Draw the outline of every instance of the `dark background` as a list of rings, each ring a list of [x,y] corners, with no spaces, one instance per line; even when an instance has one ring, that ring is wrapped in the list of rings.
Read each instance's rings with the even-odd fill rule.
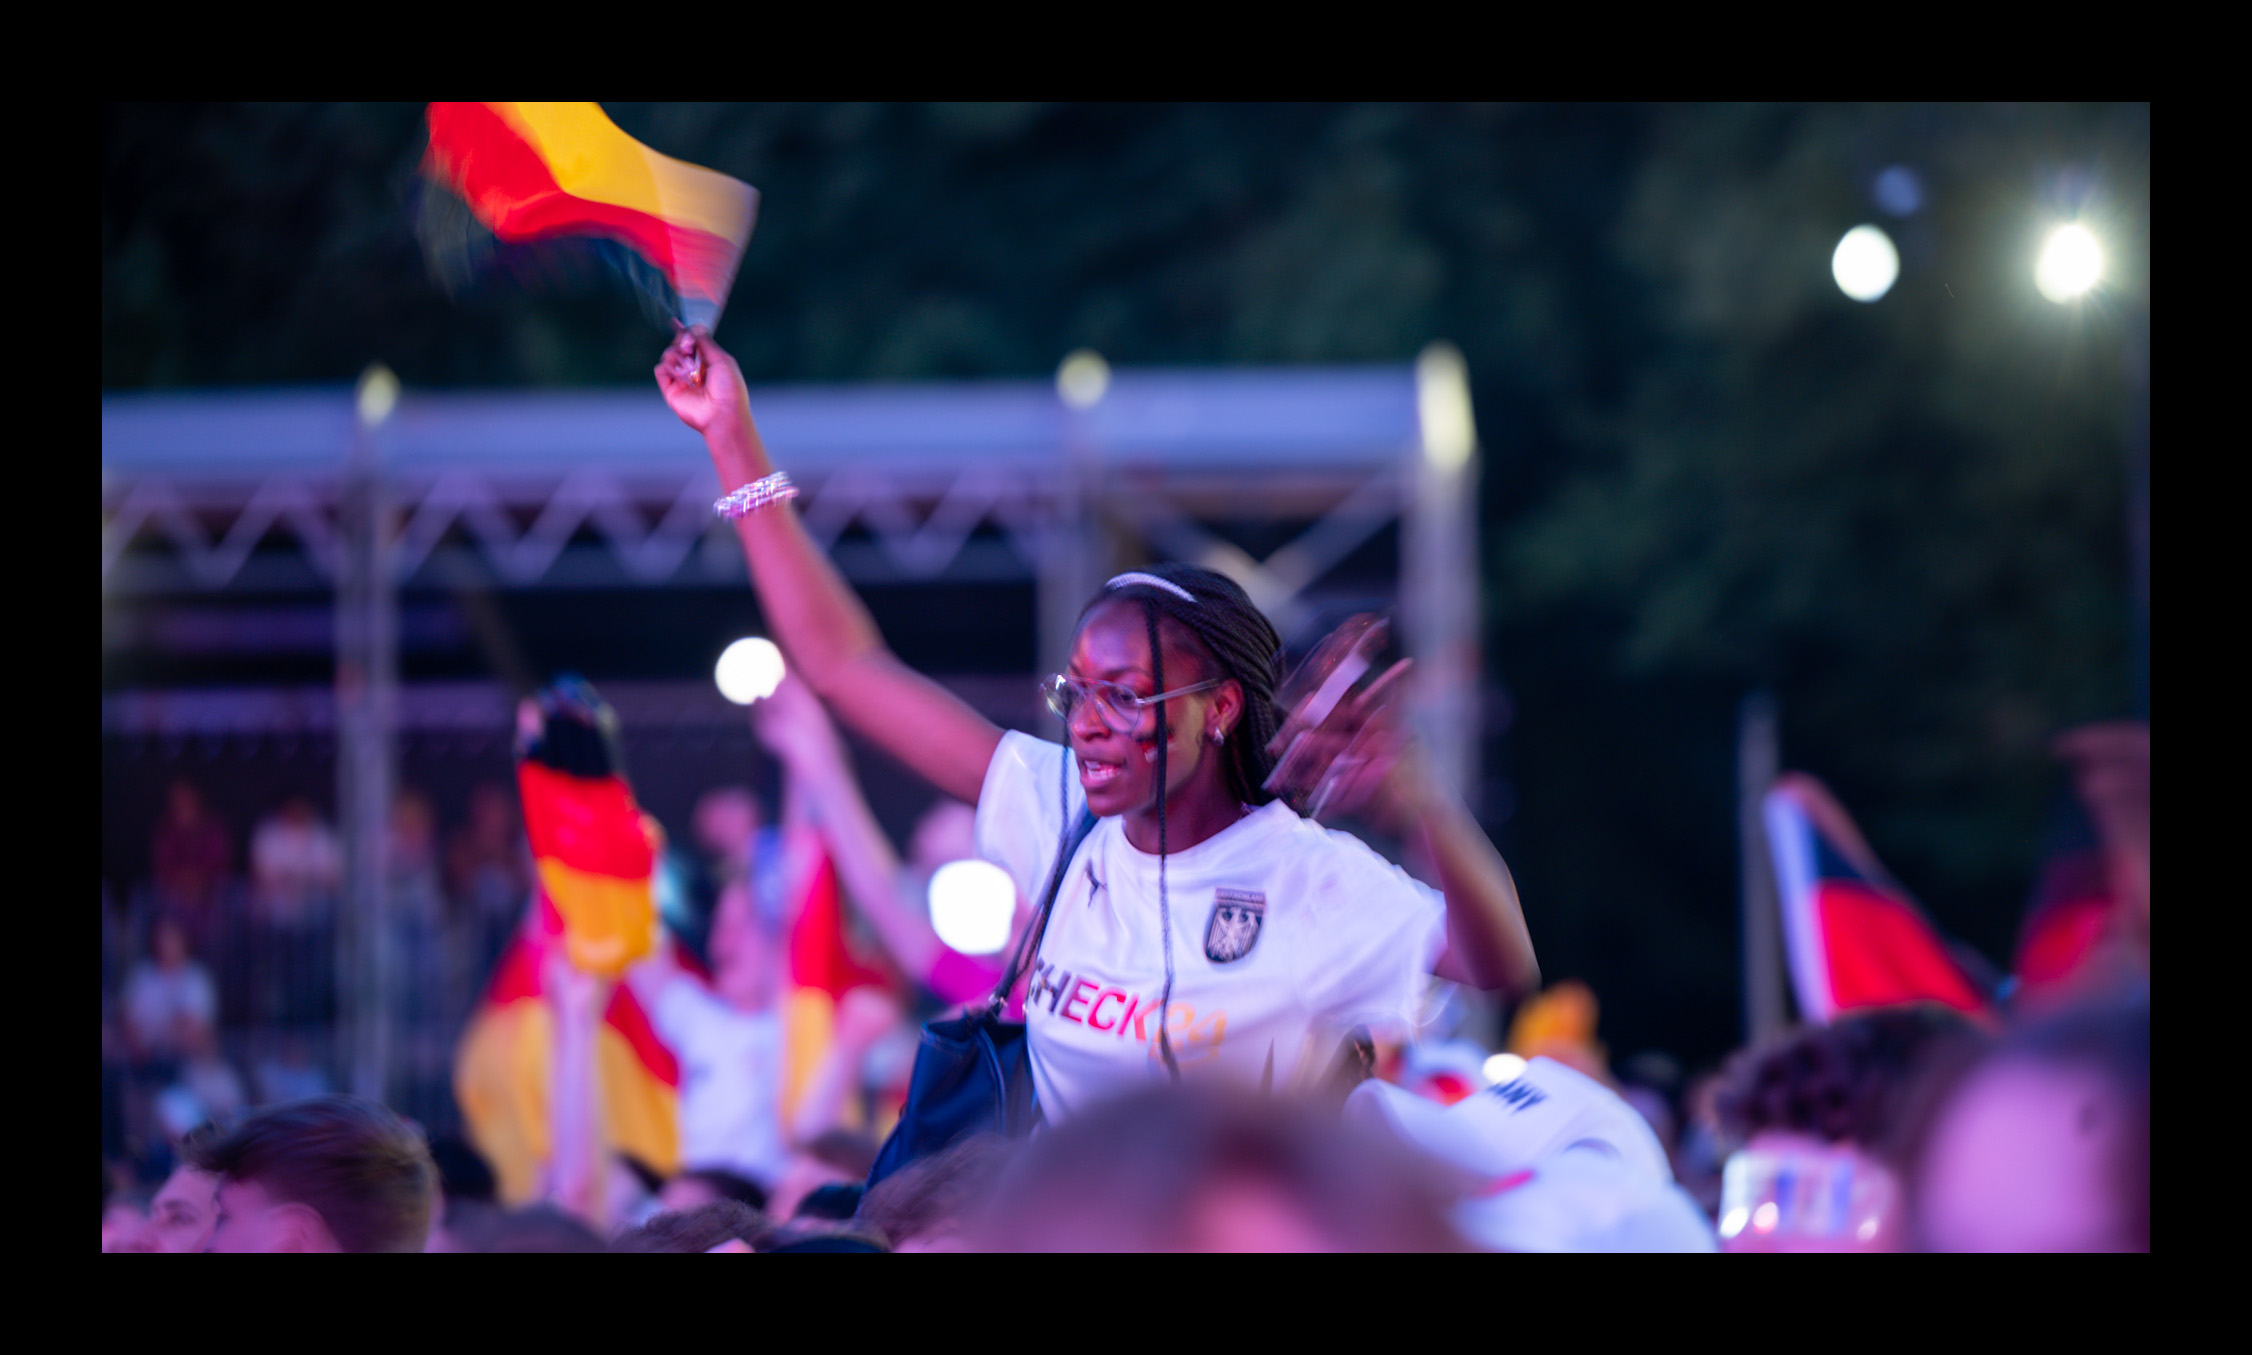
[[[2123,490],[2128,401],[2120,350],[2148,279],[2148,106],[1237,106],[608,104],[625,130],[664,152],[745,178],[762,190],[761,216],[720,334],[755,383],[1045,376],[1081,345],[1122,366],[1408,361],[1431,339],[1453,340],[1468,358],[1482,443],[1487,669],[1498,682],[1487,821],[1518,874],[1547,976],[1591,982],[1614,1054],[1661,1046],[1698,1061],[1739,1038],[1733,746],[1736,705],[1758,687],[1780,698],[1785,763],[1825,777],[1943,927],[2006,963],[2058,783],[2046,740],[2070,723],[2125,713],[2130,703]],[[420,105],[106,105],[103,112],[103,389],[345,382],[382,360],[411,387],[644,386],[664,334],[598,264],[564,253],[494,265],[449,295],[418,244]],[[742,596],[501,597],[530,664],[606,677],[698,677],[752,609]],[[980,672],[1020,661],[975,618],[877,600],[904,656],[937,672]],[[2031,265],[2043,229],[2077,215],[2110,246],[2111,287],[2082,305],[2057,308],[2034,292]],[[1828,276],[1835,240],[1863,220],[1885,225],[1904,258],[1899,284],[1874,306],[1846,300]],[[245,679],[206,665],[112,662],[105,645],[104,687]],[[1877,175],[1898,164],[1919,176],[1923,202],[1904,216],[1875,201]],[[322,681],[325,659],[253,664],[262,681]],[[482,662],[415,656],[409,678]],[[104,839],[148,831],[105,812]]]

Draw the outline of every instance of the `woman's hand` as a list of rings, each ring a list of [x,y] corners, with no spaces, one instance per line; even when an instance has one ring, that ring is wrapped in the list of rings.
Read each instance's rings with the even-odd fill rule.
[[[738,364],[700,328],[683,328],[653,370],[666,403],[685,424],[708,437],[737,432],[749,422],[747,392]]]

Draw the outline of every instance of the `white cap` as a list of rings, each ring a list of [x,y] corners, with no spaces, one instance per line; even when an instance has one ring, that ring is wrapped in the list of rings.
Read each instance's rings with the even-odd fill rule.
[[[1662,1146],[1640,1113],[1601,1083],[1547,1057],[1535,1057],[1519,1076],[1447,1107],[1374,1079],[1359,1086],[1348,1100],[1345,1114],[1410,1144],[1459,1173],[1469,1196],[1456,1220],[1470,1238],[1494,1249],[1545,1251],[1715,1251],[1712,1227],[1694,1203],[1675,1184]]]
[[[1545,1056],[1531,1058],[1519,1075],[1452,1106],[1443,1106],[1395,1086],[1372,1080],[1361,1084],[1347,1102],[1347,1114],[1377,1125],[1484,1183],[1576,1150],[1603,1154],[1627,1163],[1658,1182],[1672,1182],[1666,1153],[1645,1119],[1633,1107],[1601,1083]]]
[[[1594,1253],[1710,1253],[1719,1250],[1711,1223],[1691,1198],[1675,1183],[1654,1181],[1619,1161],[1575,1150],[1498,1183],[1500,1189],[1457,1205],[1453,1218],[1462,1235],[1483,1248],[1498,1251]]]

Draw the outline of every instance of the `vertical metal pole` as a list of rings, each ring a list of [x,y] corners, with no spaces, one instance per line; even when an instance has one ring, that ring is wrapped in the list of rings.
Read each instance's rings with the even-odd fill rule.
[[[1082,410],[1067,408],[1064,417],[1064,453],[1050,505],[1051,519],[1041,528],[1043,544],[1036,587],[1038,661],[1044,674],[1066,668],[1079,614],[1099,584],[1106,553],[1097,512],[1101,476],[1095,445]]]
[[[1427,347],[1415,366],[1421,443],[1407,472],[1410,484],[1405,515],[1400,610],[1405,646],[1417,664],[1416,727],[1438,778],[1477,811],[1482,727],[1476,702],[1480,665],[1476,506],[1478,470],[1477,444],[1465,365],[1458,349],[1443,343]]]
[[[392,955],[388,917],[388,817],[393,796],[397,658],[392,508],[382,462],[379,429],[397,399],[397,383],[387,370],[372,367],[360,384],[354,435],[343,480],[339,517],[341,557],[337,588],[337,791],[343,853],[342,913],[337,932],[341,1052],[350,1088],[358,1096],[387,1101],[392,1060],[390,1018]]]
[[[1744,989],[1744,1038],[1755,1045],[1779,1035],[1787,1026],[1780,912],[1764,824],[1763,800],[1780,771],[1777,703],[1771,694],[1763,691],[1750,694],[1740,706],[1738,737],[1738,815],[1740,863],[1742,964]]]

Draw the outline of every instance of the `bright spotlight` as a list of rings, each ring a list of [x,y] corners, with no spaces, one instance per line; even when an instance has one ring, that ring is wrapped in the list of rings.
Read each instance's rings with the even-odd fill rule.
[[[2035,272],[2036,284],[2043,296],[2055,303],[2062,304],[2080,299],[2092,291],[2102,278],[2103,258],[2100,246],[2091,232],[2077,223],[2057,226],[2049,233],[2039,254]]]
[[[1015,914],[1016,892],[1012,878],[998,866],[982,860],[970,859],[951,862],[939,867],[930,880],[927,894],[931,923],[939,939],[950,948],[965,955],[989,955],[1001,951],[1009,941]]]
[[[733,704],[747,705],[772,694],[784,676],[785,668],[783,657],[777,646],[764,637],[746,637],[730,644],[715,665],[715,682],[722,695]]]
[[[1832,268],[1836,283],[1849,298],[1866,303],[1875,302],[1888,292],[1899,274],[1899,255],[1889,236],[1877,225],[1863,224],[1845,233],[1833,253]]]
[[[1068,407],[1080,410],[1088,409],[1100,402],[1107,390],[1111,375],[1109,365],[1099,354],[1087,349],[1080,349],[1069,354],[1059,367],[1056,380],[1059,396]]]
[[[1521,1056],[1507,1052],[1494,1054],[1484,1061],[1482,1070],[1488,1082],[1494,1085],[1501,1085],[1516,1079],[1527,1067],[1527,1061]]]

